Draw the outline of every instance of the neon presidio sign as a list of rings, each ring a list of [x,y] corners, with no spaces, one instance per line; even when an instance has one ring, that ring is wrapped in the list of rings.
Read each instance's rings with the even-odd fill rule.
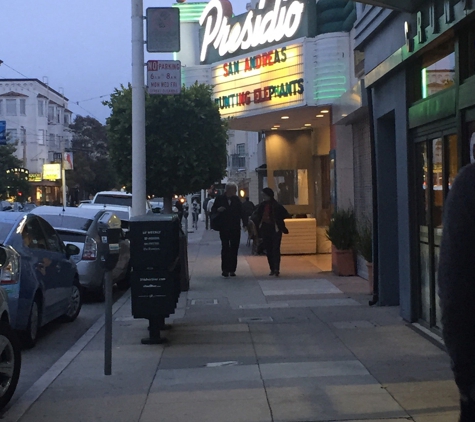
[[[239,51],[245,52],[269,44],[273,44],[295,38],[298,34],[303,20],[306,2],[298,0],[275,0],[274,5],[270,10],[265,8],[266,0],[260,0],[257,9],[248,11],[245,15],[230,19],[224,15],[223,6],[219,0],[211,0],[204,10],[198,23],[204,28],[202,39],[200,58],[201,62],[205,62],[208,57],[209,49],[214,48],[221,59]]]

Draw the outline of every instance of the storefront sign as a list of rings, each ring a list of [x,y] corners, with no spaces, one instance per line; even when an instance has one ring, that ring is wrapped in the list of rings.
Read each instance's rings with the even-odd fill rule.
[[[305,36],[314,36],[316,30],[315,19],[316,13],[312,13],[316,3],[311,1],[303,0],[277,0],[266,8],[266,0],[260,0],[256,10],[251,10],[244,14],[229,19],[225,14],[220,0],[211,0],[204,10],[199,22],[202,27],[200,59],[202,63],[212,63],[224,58],[238,55],[261,48],[266,45],[270,45]],[[308,18],[312,15],[312,19]]]
[[[31,182],[41,182],[42,180],[42,174],[40,173],[30,173],[28,177],[28,181]]]
[[[43,180],[47,180],[54,181],[61,179],[61,164],[57,163],[58,164],[44,164],[43,167]]]
[[[259,112],[275,110],[304,104],[304,92],[305,88],[303,70],[303,45],[293,45],[265,52],[261,52],[249,57],[244,57],[234,61],[220,64],[213,68],[213,80],[215,100],[223,117],[236,117],[259,110]]]

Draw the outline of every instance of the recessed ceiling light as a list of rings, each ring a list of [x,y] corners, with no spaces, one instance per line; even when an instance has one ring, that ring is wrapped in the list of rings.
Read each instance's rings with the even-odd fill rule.
[[[321,110],[320,113],[325,114],[329,113],[329,110]]]
[[[278,128],[276,127],[272,127],[271,130],[278,130]]]
[[[308,123],[303,126],[307,127],[310,127],[311,125],[312,124]]]
[[[318,118],[322,118],[325,116],[322,114],[320,114],[315,116]]]
[[[289,116],[283,116],[280,118],[284,120],[289,119]]]
[[[276,128],[280,128],[280,125],[276,124],[272,127]]]
[[[342,114],[342,117],[347,117],[349,115],[345,114]]]

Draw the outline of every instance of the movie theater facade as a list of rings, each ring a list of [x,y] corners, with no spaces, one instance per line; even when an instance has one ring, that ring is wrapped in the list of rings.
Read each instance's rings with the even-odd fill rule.
[[[345,168],[352,168],[352,156],[344,152],[345,127],[332,127],[332,106],[350,87],[350,65],[353,59],[348,32],[321,33],[322,22],[318,20],[316,1],[290,0],[260,1],[255,8],[241,15],[231,17],[229,11],[230,5],[224,0],[212,0],[208,3],[179,4],[181,15],[182,50],[177,56],[183,65],[182,77],[186,85],[203,82],[213,85],[215,101],[223,118],[228,118],[231,130],[257,132],[265,148],[265,162],[261,163],[260,186],[268,185],[276,192],[276,196],[292,214],[306,215],[315,218],[319,227],[326,226],[337,200],[339,204],[351,199],[352,184],[339,183],[336,176],[339,168],[345,180]],[[201,13],[191,12],[201,4]],[[352,177],[352,172],[348,171],[347,177]]]

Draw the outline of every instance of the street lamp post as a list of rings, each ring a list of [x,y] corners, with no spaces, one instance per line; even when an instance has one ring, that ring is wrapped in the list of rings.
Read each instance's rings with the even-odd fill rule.
[[[132,206],[132,216],[138,216],[146,214],[146,182],[145,117],[145,91],[144,68],[144,33],[143,0],[132,0],[132,104]]]

